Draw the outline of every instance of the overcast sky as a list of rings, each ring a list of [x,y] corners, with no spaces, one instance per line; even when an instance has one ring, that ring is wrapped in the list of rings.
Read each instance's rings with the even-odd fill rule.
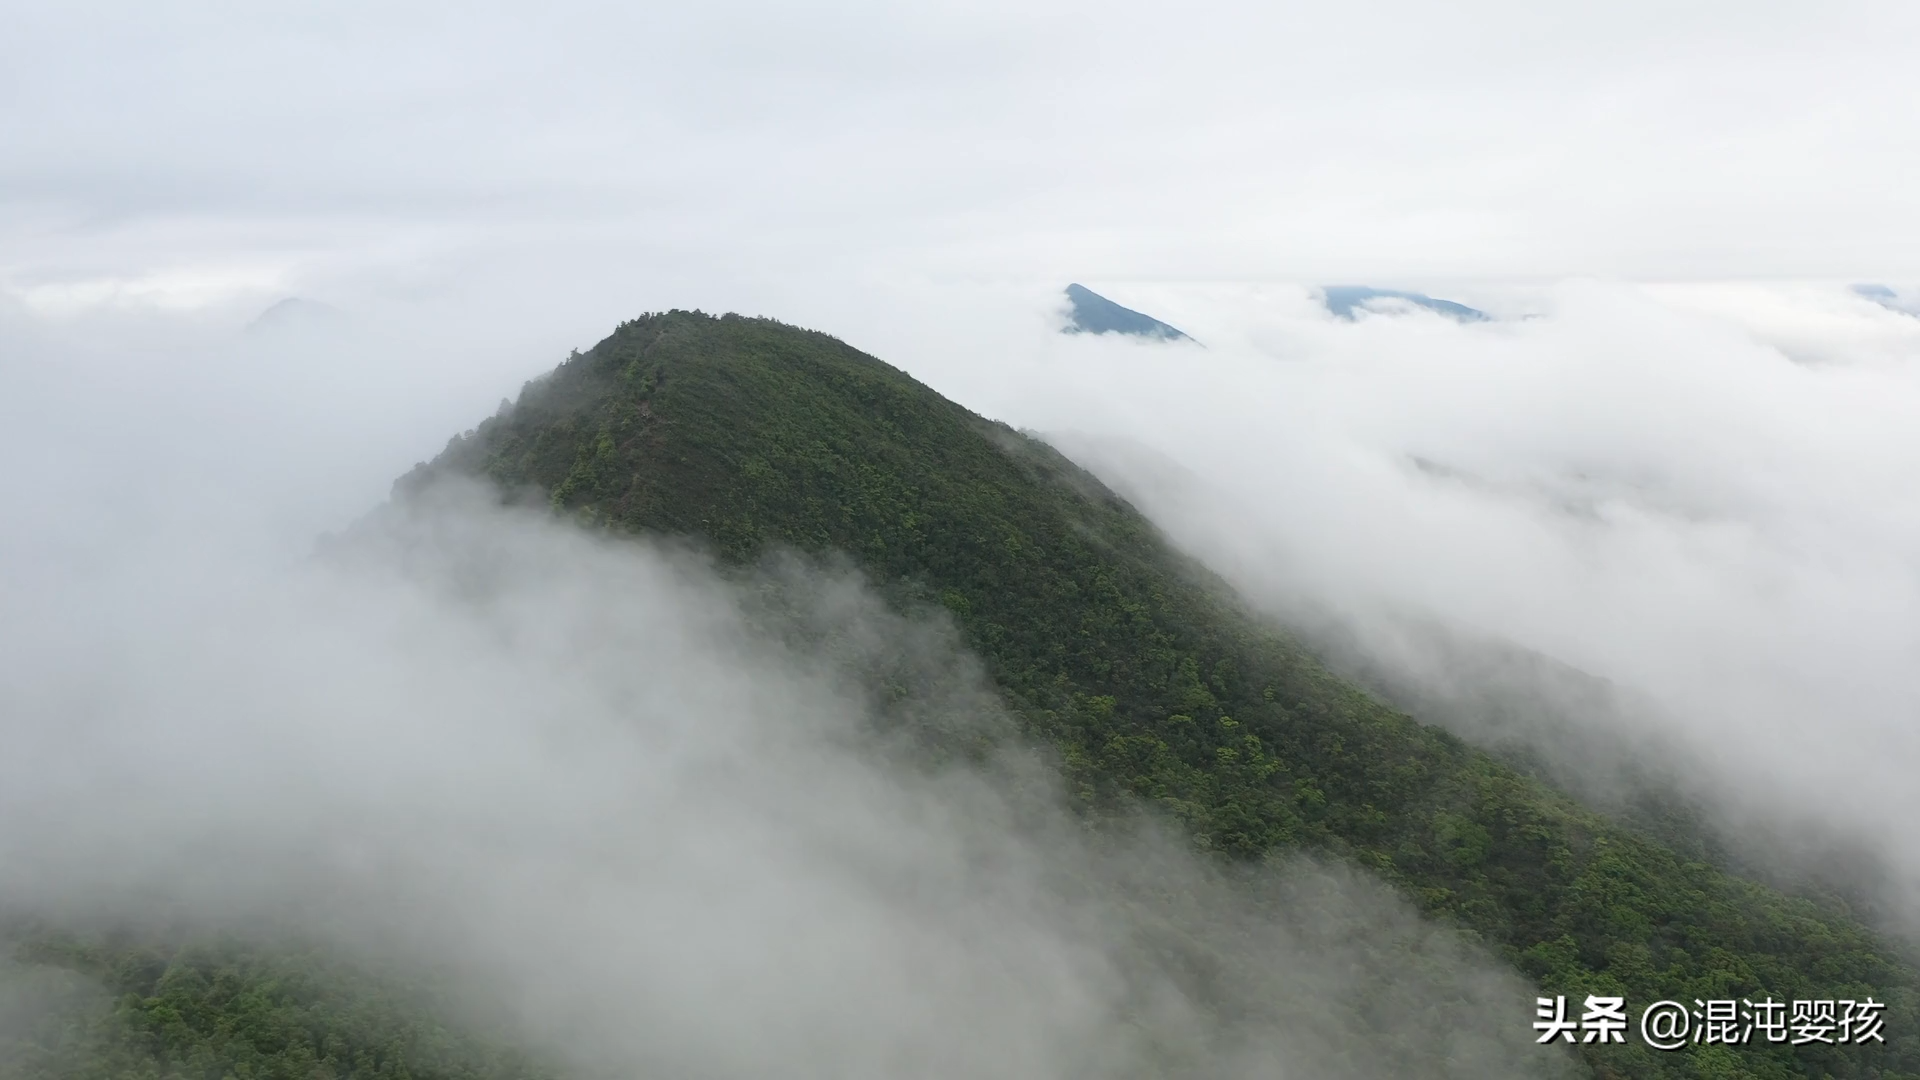
[[[598,322],[641,306],[728,305],[755,281],[804,268],[810,275],[1132,279],[1524,278],[1541,276],[1913,278],[1920,275],[1920,126],[1920,7],[1895,0],[1850,3],[1340,4],[937,3],[471,4],[9,3],[0,40],[0,288],[42,310],[79,310],[109,298],[193,308],[240,296],[434,296],[491,275],[526,281],[528,304],[550,310],[556,294]]]

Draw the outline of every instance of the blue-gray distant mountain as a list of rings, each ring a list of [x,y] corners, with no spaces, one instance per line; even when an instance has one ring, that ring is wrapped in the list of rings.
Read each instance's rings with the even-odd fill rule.
[[[274,337],[293,335],[338,334],[348,326],[349,321],[345,313],[332,305],[299,297],[287,297],[270,306],[246,326],[244,333],[251,338]]]
[[[1363,286],[1324,286],[1323,290],[1325,305],[1334,315],[1351,321],[1356,318],[1355,311],[1375,299],[1391,299],[1404,301],[1462,322],[1488,321],[1491,317],[1480,310],[1455,302],[1431,297],[1420,293]]]
[[[1192,340],[1188,335],[1171,326],[1152,317],[1122,306],[1095,293],[1078,283],[1068,285],[1065,291],[1071,305],[1068,325],[1062,328],[1064,333],[1117,333],[1170,341],[1183,339]]]
[[[1903,314],[1920,317],[1920,298],[1905,298],[1897,291],[1887,285],[1874,283],[1861,283],[1851,286],[1851,291],[1857,295],[1890,310]]]

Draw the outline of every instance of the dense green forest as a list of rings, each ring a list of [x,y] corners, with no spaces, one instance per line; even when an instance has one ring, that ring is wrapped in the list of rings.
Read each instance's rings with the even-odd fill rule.
[[[400,1080],[526,1080],[543,1075],[524,1056],[440,1020],[454,1012],[413,973],[400,975],[317,948],[277,942],[272,946],[216,934],[136,935],[123,932],[75,934],[37,926],[11,928],[14,954],[0,974],[0,1077],[72,1080],[226,1080],[313,1080],[324,1077]]]
[[[1030,738],[1056,756],[1078,809],[1092,819],[1140,800],[1181,821],[1196,845],[1232,862],[1303,848],[1347,860],[1382,876],[1433,917],[1465,927],[1551,994],[1624,993],[1633,1009],[1659,998],[1874,998],[1888,1003],[1885,1046],[1698,1048],[1663,1054],[1638,1044],[1580,1049],[1594,1076],[1920,1077],[1920,1007],[1914,969],[1835,900],[1784,895],[1598,813],[1436,727],[1422,724],[1336,677],[1288,635],[1245,610],[1216,579],[1177,553],[1127,504],[1040,441],[974,415],[893,368],[828,336],[761,319],[674,312],[639,318],[527,387],[518,401],[395,485],[400,500],[443,472],[487,475],[508,491],[538,490],[556,510],[599,529],[696,536],[727,564],[749,564],[771,546],[847,553],[895,604],[944,606]],[[525,1064],[452,1045],[432,1026],[388,1016],[339,989],[353,979],[306,980],[302,963],[234,950],[171,954],[74,945],[61,965],[103,974],[118,999],[105,1038],[119,1061],[154,1053],[186,1076],[493,1076]]]

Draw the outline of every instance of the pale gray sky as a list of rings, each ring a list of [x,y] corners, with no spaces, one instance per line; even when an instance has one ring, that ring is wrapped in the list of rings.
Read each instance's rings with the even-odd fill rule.
[[[0,39],[0,287],[38,307],[73,310],[109,296],[181,307],[294,292],[335,296],[506,292],[545,310],[548,291],[605,320],[648,305],[727,304],[746,278],[899,276],[1097,279],[1472,277],[1920,277],[1920,126],[1920,8],[1903,2],[1549,5],[1490,0],[1453,4],[828,3],[807,8],[747,2],[671,5],[10,3]]]

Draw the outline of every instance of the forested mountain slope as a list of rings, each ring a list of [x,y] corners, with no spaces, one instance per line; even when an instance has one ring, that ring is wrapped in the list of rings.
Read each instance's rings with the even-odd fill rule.
[[[746,560],[769,544],[846,551],[893,596],[944,604],[1029,732],[1058,748],[1074,796],[1090,811],[1128,793],[1183,819],[1198,844],[1239,860],[1300,846],[1336,853],[1393,881],[1433,915],[1471,927],[1551,993],[1625,992],[1631,1008],[1661,998],[1861,998],[1889,1001],[1886,1047],[1706,1048],[1663,1055],[1636,1045],[1589,1052],[1598,1073],[1641,1075],[1920,1075],[1913,971],[1845,911],[1773,892],[1616,825],[1436,728],[1422,725],[1335,677],[1296,644],[1239,608],[1211,578],[1177,555],[1136,512],[1046,445],[970,413],[893,368],[830,337],[765,320],[675,312],[637,319],[527,388],[514,409],[479,426],[400,484],[401,491],[440,470],[485,474],[507,487],[537,486],[560,509],[607,528],[698,535],[727,560]]]
[[[449,1020],[446,995],[428,992],[414,976],[397,976],[296,942],[261,943],[219,934],[69,933],[46,927],[0,926],[0,942],[13,945],[11,960],[0,954],[0,1077],[23,1080],[306,1080],[360,1078],[391,1080],[527,1080],[545,1075],[524,1056]]]

